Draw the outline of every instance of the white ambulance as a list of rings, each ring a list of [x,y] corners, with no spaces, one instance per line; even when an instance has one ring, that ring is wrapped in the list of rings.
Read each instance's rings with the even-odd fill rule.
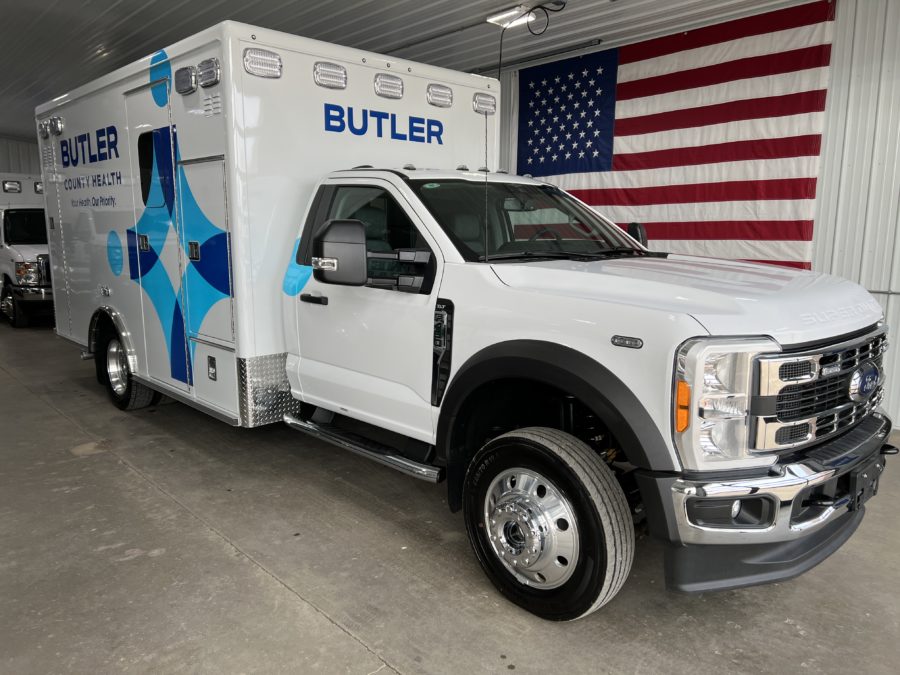
[[[778,268],[652,252],[576,199],[545,183],[497,172],[499,82],[226,21],[41,106],[35,112],[44,170],[58,334],[82,346],[115,404],[124,410],[147,406],[165,394],[233,425],[253,427],[278,421],[421,479],[447,482],[449,507],[463,510],[470,541],[485,572],[507,598],[544,618],[560,620],[581,617],[611,600],[627,578],[635,549],[635,522],[666,542],[667,584],[688,591],[728,588],[788,578],[814,566],[849,538],[878,487],[891,423],[880,410],[886,331],[880,306],[861,287],[838,278]]]
[[[30,316],[52,313],[52,293],[44,209],[43,186],[40,176],[16,173],[0,173],[0,269],[0,314],[4,315],[15,328],[26,325]]]

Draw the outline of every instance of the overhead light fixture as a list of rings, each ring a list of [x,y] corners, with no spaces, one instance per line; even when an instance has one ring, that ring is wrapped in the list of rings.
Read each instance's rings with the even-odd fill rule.
[[[504,29],[524,24],[535,19],[535,14],[530,8],[524,5],[519,5],[487,17],[486,22],[499,26]]]

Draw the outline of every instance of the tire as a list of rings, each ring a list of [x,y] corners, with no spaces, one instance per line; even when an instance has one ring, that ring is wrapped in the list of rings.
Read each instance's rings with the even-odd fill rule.
[[[627,500],[613,473],[587,444],[566,433],[548,428],[532,427],[509,432],[488,442],[475,456],[468,467],[464,483],[463,507],[468,537],[482,568],[498,590],[512,602],[544,619],[560,621],[575,620],[600,608],[618,594],[630,571],[634,553],[634,527]]]
[[[124,347],[117,333],[107,333],[103,334],[98,342],[96,351],[94,355],[98,380],[105,386],[112,402],[121,410],[135,410],[157,404],[161,395],[152,389],[134,380],[129,368]]]
[[[19,328],[26,327],[28,322],[26,316],[13,296],[9,285],[5,284],[0,295],[0,310],[9,320],[11,325],[15,328]]]

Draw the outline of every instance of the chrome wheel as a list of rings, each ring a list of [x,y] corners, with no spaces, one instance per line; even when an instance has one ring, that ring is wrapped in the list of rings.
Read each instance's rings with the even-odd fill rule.
[[[12,321],[15,317],[14,311],[15,313],[14,301],[11,293],[7,290],[5,290],[0,299],[0,311]]]
[[[484,507],[484,520],[492,550],[507,570],[522,583],[538,589],[552,589],[563,585],[572,575],[578,562],[579,548],[579,536],[577,523],[572,506],[553,483],[534,470],[517,467],[505,470],[494,478],[486,493]]]
[[[110,386],[114,393],[118,396],[123,397],[127,390],[129,373],[128,369],[127,356],[124,349],[121,344],[117,339],[114,338],[109,341],[107,348],[106,359],[107,373]]]

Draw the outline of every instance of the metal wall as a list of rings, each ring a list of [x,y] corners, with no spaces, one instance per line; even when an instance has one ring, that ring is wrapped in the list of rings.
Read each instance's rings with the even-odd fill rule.
[[[4,137],[0,137],[0,172],[26,173],[39,175],[41,170],[37,143]]]
[[[890,326],[892,347],[887,356],[888,391],[885,406],[896,422],[900,423],[900,245],[900,43],[897,32],[900,25],[900,0],[838,0],[832,53],[832,79],[826,106],[826,125],[823,139],[822,162],[817,191],[817,215],[815,223],[813,269],[834,274],[856,281],[870,290],[883,306]]]

